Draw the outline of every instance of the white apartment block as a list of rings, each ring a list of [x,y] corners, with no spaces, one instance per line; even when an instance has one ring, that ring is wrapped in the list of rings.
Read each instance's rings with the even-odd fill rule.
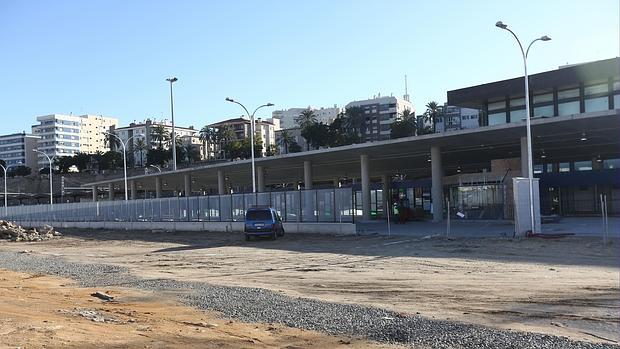
[[[437,121],[435,125],[435,132],[439,133],[465,129],[480,128],[479,121],[480,110],[475,109],[444,105],[442,108],[442,114]]]
[[[309,109],[313,110],[318,122],[320,123],[329,124],[343,111],[343,108],[339,108],[335,104],[334,107],[328,108],[315,108],[310,106],[306,108],[292,108],[284,110],[277,110],[272,112],[272,118],[280,120],[281,125],[281,129],[291,129],[299,127],[299,126],[296,120],[301,113],[306,110]]]
[[[37,145],[38,137],[24,133],[18,133],[0,136],[0,159],[4,161],[7,166],[14,166],[23,165],[31,168],[35,172],[37,168],[37,154],[32,151]]]
[[[50,157],[57,156],[72,156],[78,152],[93,153],[100,151],[103,152],[110,150],[105,141],[106,135],[103,133],[111,126],[118,124],[118,119],[96,115],[83,115],[79,116],[56,114],[50,115],[40,116],[35,119],[40,123],[32,126],[32,133],[39,137],[37,145],[38,149],[44,152]],[[47,159],[40,155],[38,161],[39,165],[47,165]]]
[[[345,108],[356,107],[361,107],[366,117],[366,141],[384,140],[389,139],[391,130],[390,125],[394,122],[399,120],[405,110],[409,110],[412,114],[416,112],[413,105],[410,101],[404,99],[392,96],[386,97],[381,97],[380,95],[366,100],[354,101],[347,104]]]
[[[140,155],[140,150],[136,148],[136,143],[142,138],[147,145],[147,149],[154,149],[160,147],[160,141],[153,137],[153,132],[156,127],[163,126],[164,130],[170,135],[172,134],[172,124],[166,119],[160,121],[148,119],[142,122],[132,122],[129,126],[121,127],[111,127],[109,131],[115,134],[126,144],[128,144],[128,153],[133,153],[136,164],[140,164],[141,155],[143,162],[146,161],[146,152]],[[175,133],[183,145],[191,144],[196,146],[199,150],[202,158],[204,158],[204,150],[202,147],[202,142],[199,138],[199,132],[191,126],[185,127],[175,125]],[[161,145],[163,149],[170,149],[170,141],[162,141]],[[127,143],[130,138],[132,140]]]
[[[258,117],[255,121],[255,133],[261,137],[263,144],[263,156],[265,155],[268,148],[272,145],[276,145],[276,131],[281,130],[281,120],[275,117],[264,120]],[[210,126],[216,129],[225,126],[230,127],[235,133],[239,141],[250,136],[250,127],[251,123],[249,119],[240,117],[222,121],[208,126]]]

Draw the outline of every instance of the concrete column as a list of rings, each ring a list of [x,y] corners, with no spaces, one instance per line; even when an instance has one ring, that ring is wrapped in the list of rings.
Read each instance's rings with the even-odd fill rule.
[[[161,198],[162,196],[162,186],[161,179],[158,175],[156,178],[155,176],[155,190],[156,198]]]
[[[192,195],[191,180],[191,175],[187,173],[183,175],[184,183],[184,196],[187,197],[191,196]]]
[[[217,172],[218,186],[218,195],[225,195],[225,179],[224,174],[222,170],[218,170]]]
[[[312,165],[311,161],[305,159],[304,164],[304,189],[312,189]]]
[[[137,198],[137,183],[134,181],[136,180],[131,180],[130,183],[130,199],[132,200],[136,200]]]
[[[337,179],[333,179],[333,184],[334,188],[339,188],[339,183],[340,185],[339,179],[335,178]]]
[[[433,146],[431,149],[431,160],[432,182],[431,194],[433,209],[433,222],[439,222],[443,221],[443,173],[441,153],[441,149],[437,146]]]
[[[113,183],[108,183],[108,199],[110,200],[114,200],[114,187]]]
[[[528,157],[527,138],[525,137],[521,137],[520,142],[521,164],[521,177],[528,177]]]
[[[264,171],[264,170],[263,166],[258,166],[256,167],[257,179],[257,192],[264,192],[265,190]]]
[[[387,215],[390,209],[389,201],[390,197],[389,193],[391,186],[391,176],[384,174],[382,177],[382,194],[383,206],[384,218],[387,218]]]
[[[95,186],[93,186],[91,187],[92,191],[92,201],[95,202],[97,201],[98,197],[97,187]]]
[[[370,212],[371,206],[370,179],[369,160],[368,155],[364,154],[360,156],[361,170],[361,179],[362,201],[362,209],[363,213],[362,218],[363,221],[369,221],[371,217]]]

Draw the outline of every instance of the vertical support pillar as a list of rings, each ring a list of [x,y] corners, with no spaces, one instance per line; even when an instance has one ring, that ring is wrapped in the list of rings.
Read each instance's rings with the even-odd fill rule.
[[[389,203],[390,199],[391,179],[390,175],[384,174],[382,177],[382,193],[383,211],[384,219],[387,219],[387,215],[390,211],[390,207]]]
[[[520,142],[521,164],[521,177],[528,177],[529,170],[528,161],[528,155],[527,138],[525,137],[521,137]]]
[[[114,184],[112,183],[108,183],[108,198],[110,201],[114,200]]]
[[[224,174],[222,170],[218,170],[217,172],[218,186],[218,195],[225,195],[225,179]]]
[[[370,211],[371,207],[370,178],[369,161],[369,157],[365,154],[360,155],[361,173],[361,179],[362,201],[362,221],[369,221],[371,217]]]
[[[340,182],[338,178],[334,178],[336,179],[333,179],[333,184],[334,188],[339,188]]]
[[[310,160],[305,160],[304,163],[304,189],[312,189],[312,164]]]
[[[443,219],[443,171],[441,153],[441,148],[438,146],[432,146],[431,149],[431,160],[432,182],[432,186],[431,190],[433,210],[433,222],[441,222]]]
[[[264,170],[263,166],[258,166],[256,167],[257,179],[257,192],[264,192],[265,190],[264,171]]]
[[[189,173],[185,173],[183,177],[184,181],[184,196],[186,197],[190,197],[192,192],[191,183],[191,176]]]
[[[92,193],[92,202],[96,202],[98,198],[97,186],[93,186],[91,187]]]
[[[161,198],[162,196],[162,188],[161,177],[157,176],[156,178],[155,176],[155,190],[156,198]]]
[[[136,180],[131,180],[130,183],[130,196],[131,200],[136,200],[137,198],[137,185],[135,181]]]

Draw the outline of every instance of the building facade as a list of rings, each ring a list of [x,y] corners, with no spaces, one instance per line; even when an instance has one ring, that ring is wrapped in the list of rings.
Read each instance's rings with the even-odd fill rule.
[[[607,195],[610,214],[620,214],[620,148],[617,143],[618,135],[614,130],[617,126],[620,106],[620,58],[599,61],[562,67],[558,69],[529,76],[532,123],[545,120],[566,120],[563,135],[553,135],[532,131],[534,173],[540,180],[541,209],[543,214],[576,215],[586,215],[597,214],[601,210],[600,195]],[[461,89],[448,92],[448,104],[481,110],[481,128],[491,127],[500,128],[509,125],[525,125],[526,115],[522,77]],[[594,125],[594,119],[599,116],[608,118],[606,124]],[[571,137],[573,141],[559,144],[559,138]],[[591,119],[589,124],[581,121]]]
[[[261,139],[263,143],[263,156],[265,155],[269,147],[273,146],[277,146],[276,139],[276,131],[281,129],[280,119],[276,118],[270,118],[266,120],[262,120],[260,117],[255,120],[255,132]],[[218,129],[222,127],[230,127],[235,133],[238,140],[242,140],[250,136],[251,132],[250,130],[251,122],[245,118],[241,117],[226,120],[209,125],[211,128]]]
[[[289,129],[298,128],[299,126],[296,120],[302,112],[309,109],[313,111],[318,123],[330,124],[343,110],[343,108],[339,108],[335,104],[334,107],[326,108],[315,108],[310,106],[306,108],[292,108],[285,110],[277,110],[272,112],[272,119],[279,119],[281,124],[281,129]]]
[[[37,145],[38,137],[24,133],[18,133],[0,136],[0,159],[5,161],[6,166],[12,166],[23,165],[31,168],[33,171],[37,169],[37,156],[33,151]]]
[[[155,135],[155,130],[161,127],[168,136],[172,134],[172,124],[166,119],[158,121],[156,120],[147,119],[142,122],[131,122],[128,126],[120,127],[111,127],[110,132],[118,136],[127,146],[129,154],[133,154],[134,164],[143,166],[146,161],[146,154],[149,149],[154,149],[161,146],[164,149],[170,149],[171,144],[170,140],[160,139]],[[199,138],[198,132],[193,126],[183,127],[175,125],[175,133],[177,137],[181,142],[181,145],[193,145],[198,149],[201,155],[201,160],[205,158],[205,155],[202,143]],[[145,144],[143,149],[137,144]],[[127,143],[130,138],[131,140]]]
[[[40,116],[35,119],[40,123],[32,126],[32,131],[33,135],[38,136],[37,148],[51,157],[68,156],[72,156],[79,152],[89,153],[104,152],[109,149],[104,132],[113,126],[118,124],[118,119],[88,114],[79,116],[56,114]],[[40,155],[38,161],[39,165],[43,165],[47,164],[47,159]]]
[[[480,109],[465,108],[454,106],[450,106],[446,104],[441,108],[441,115],[435,124],[435,132],[447,132],[465,129],[471,129],[479,127],[479,123]]]
[[[366,117],[366,139],[363,141],[374,141],[390,139],[391,125],[392,123],[400,120],[401,116],[405,110],[409,110],[412,114],[416,113],[413,104],[407,100],[392,96],[386,97],[377,96],[371,99],[349,102],[345,108],[357,107],[361,108]]]

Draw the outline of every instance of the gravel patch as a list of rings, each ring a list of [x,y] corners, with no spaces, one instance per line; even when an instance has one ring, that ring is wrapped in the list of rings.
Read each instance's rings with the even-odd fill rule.
[[[294,298],[264,289],[218,286],[200,282],[182,282],[165,279],[142,279],[130,274],[126,268],[100,264],[82,264],[68,262],[59,257],[38,255],[26,253],[0,252],[0,268],[31,273],[51,274],[74,279],[82,286],[89,287],[120,286],[175,293],[183,303],[206,310],[219,311],[226,317],[246,322],[279,323],[292,327],[319,331],[334,335],[350,335],[363,337],[382,342],[406,344],[413,348],[555,348],[561,349],[584,348],[600,349],[620,348],[620,345],[572,341],[567,338],[534,333],[506,331],[475,325],[429,319],[419,316],[404,314],[372,307],[326,302],[302,298]]]

